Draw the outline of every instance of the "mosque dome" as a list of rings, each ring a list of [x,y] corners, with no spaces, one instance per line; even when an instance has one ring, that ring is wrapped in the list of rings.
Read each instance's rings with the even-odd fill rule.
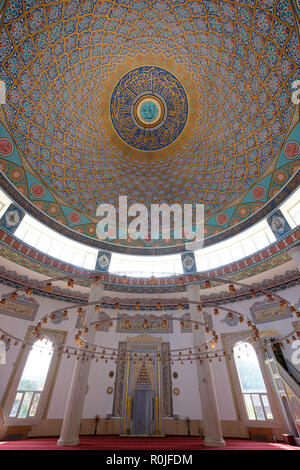
[[[295,124],[295,105],[291,99],[299,58],[295,11],[287,0],[212,1],[208,0],[183,2],[179,0],[121,1],[72,0],[67,2],[7,2],[2,21],[0,76],[7,86],[6,104],[2,109],[3,117],[0,159],[2,187],[27,211],[45,223],[67,236],[91,245],[112,250],[145,254],[154,247],[161,254],[182,251],[182,240],[108,239],[102,242],[96,238],[97,208],[102,203],[117,206],[119,195],[127,195],[129,204],[140,203],[149,206],[156,203],[204,204],[206,244],[210,244],[231,236],[264,217],[295,188],[294,176],[298,168],[299,146],[291,133]]]

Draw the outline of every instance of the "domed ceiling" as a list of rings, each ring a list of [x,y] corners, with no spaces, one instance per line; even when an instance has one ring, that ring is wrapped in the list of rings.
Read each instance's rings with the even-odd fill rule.
[[[205,210],[205,235],[210,243],[231,235],[263,217],[295,187],[295,175],[299,167],[299,129],[295,127],[297,119],[291,97],[293,81],[297,80],[299,59],[297,21],[299,4],[283,0],[205,0],[197,1],[167,0],[65,1],[12,0],[2,3],[2,28],[0,55],[0,78],[7,83],[6,105],[2,105],[0,153],[1,184],[12,197],[28,211],[62,233],[93,245],[119,251],[146,252],[150,248],[157,248],[157,253],[181,251],[180,240],[110,240],[101,243],[96,236],[96,210],[99,203],[109,203],[117,207],[119,195],[128,196],[128,203],[170,203],[203,203]]]

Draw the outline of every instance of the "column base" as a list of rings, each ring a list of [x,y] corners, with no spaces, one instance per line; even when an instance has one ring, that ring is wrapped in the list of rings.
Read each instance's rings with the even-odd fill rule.
[[[80,444],[80,441],[78,437],[76,438],[70,439],[66,439],[60,438],[57,442],[57,446],[76,446]]]
[[[204,441],[204,445],[210,447],[222,447],[226,446],[226,445],[225,441],[221,438],[217,439],[213,438],[205,438]]]

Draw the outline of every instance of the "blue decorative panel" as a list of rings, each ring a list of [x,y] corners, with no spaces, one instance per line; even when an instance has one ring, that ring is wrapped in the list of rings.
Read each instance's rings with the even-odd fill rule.
[[[270,227],[272,231],[276,238],[277,239],[278,239],[287,234],[291,229],[291,228],[280,210],[278,210],[270,216],[267,220]]]
[[[183,272],[186,273],[196,272],[197,271],[194,253],[192,252],[186,252],[188,253],[183,253],[181,256],[182,264],[183,268]]]
[[[103,251],[100,251],[99,250],[95,268],[96,271],[107,272],[109,268],[111,259],[111,253]]]
[[[10,205],[0,220],[0,224],[12,233],[14,233],[20,224],[25,214],[17,207],[13,204],[10,204]]]

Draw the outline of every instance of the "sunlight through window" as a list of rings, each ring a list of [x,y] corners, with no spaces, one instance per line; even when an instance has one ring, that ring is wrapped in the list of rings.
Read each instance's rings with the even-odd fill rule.
[[[35,416],[48,373],[53,354],[53,348],[52,343],[44,339],[35,342],[30,352],[21,378],[18,387],[15,399],[10,413],[10,417],[24,418],[33,417]]]
[[[262,420],[273,419],[271,409],[267,395],[267,391],[265,385],[256,353],[252,345],[248,343],[243,343],[235,345],[234,349],[234,358],[238,373],[240,383],[245,404],[249,420]]]

